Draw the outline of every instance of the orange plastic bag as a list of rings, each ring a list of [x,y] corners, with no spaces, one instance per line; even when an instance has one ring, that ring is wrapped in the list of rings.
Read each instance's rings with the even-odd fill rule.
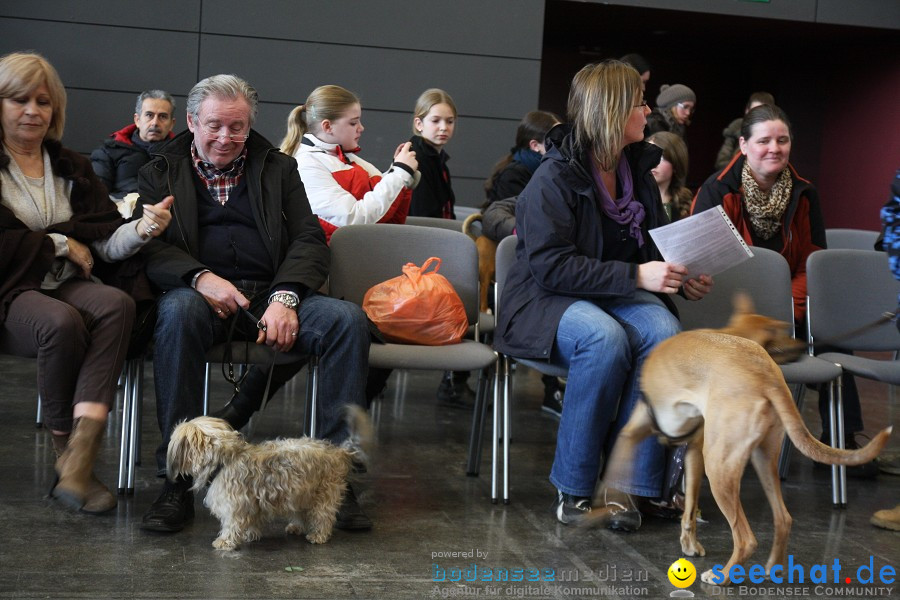
[[[438,274],[442,259],[432,256],[420,267],[408,262],[402,269],[402,275],[377,284],[368,290],[363,301],[363,309],[389,342],[429,345],[443,345],[459,343],[468,329],[468,321],[464,306],[452,285],[444,276]],[[434,271],[425,273],[431,265],[435,265]]]

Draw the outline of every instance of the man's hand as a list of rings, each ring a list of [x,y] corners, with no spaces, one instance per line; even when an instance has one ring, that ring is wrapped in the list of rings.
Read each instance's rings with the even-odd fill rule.
[[[197,280],[195,289],[203,295],[206,300],[213,308],[219,318],[225,319],[234,314],[241,308],[249,308],[250,302],[232,283],[210,272],[205,272]]]
[[[296,342],[299,331],[299,319],[296,311],[279,302],[271,302],[260,320],[266,330],[260,330],[258,335],[257,344],[265,343],[278,351],[286,352],[290,350]]]
[[[670,293],[675,293],[682,284],[684,278],[687,274],[687,268],[681,265],[658,261],[653,261],[638,265],[637,276],[637,287],[643,289],[653,292]]]

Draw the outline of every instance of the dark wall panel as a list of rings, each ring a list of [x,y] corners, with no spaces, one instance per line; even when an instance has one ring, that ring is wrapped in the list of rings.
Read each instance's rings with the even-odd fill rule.
[[[149,87],[161,88],[174,93],[186,93],[196,81],[197,63],[197,34],[169,31],[150,30],[44,21],[0,18],[0,53],[26,49],[36,50],[52,62],[67,87],[117,91],[140,91]]]
[[[248,4],[245,0],[219,0],[216,4],[217,10],[203,10],[203,32],[277,39],[311,41],[335,44],[423,50],[431,52],[521,57],[539,60],[544,14],[544,0],[453,0],[382,0],[345,3],[332,0],[258,0]]]
[[[883,28],[900,29],[900,3],[896,0],[854,0],[850,2],[843,0],[818,0],[817,9],[817,22],[825,23]]]
[[[327,84],[337,84],[352,90],[363,99],[364,106],[373,109],[411,111],[419,94],[429,87],[442,87],[453,97],[460,114],[487,117],[518,119],[534,107],[539,88],[540,62],[529,60],[346,46],[208,35],[202,35],[200,56],[200,77],[222,72],[235,72],[254,84],[266,100],[300,104],[316,86]]]
[[[86,2],[67,0],[42,0],[38,2],[31,2],[10,0],[0,4],[0,16],[78,23],[100,24],[144,28],[189,31],[199,30],[201,0],[155,0],[151,3],[141,0],[93,0]]]

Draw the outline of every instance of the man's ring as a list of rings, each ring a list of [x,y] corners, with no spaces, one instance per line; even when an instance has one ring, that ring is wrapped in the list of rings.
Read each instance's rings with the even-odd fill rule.
[[[292,332],[292,337],[297,337],[298,333],[296,332]]]
[[[156,230],[159,229],[159,225],[158,224],[154,222],[149,228],[152,230]]]
[[[154,230],[152,227],[148,227],[144,230],[147,235],[151,235]]]
[[[222,309],[218,309],[216,310],[217,314],[221,314],[223,313]]]

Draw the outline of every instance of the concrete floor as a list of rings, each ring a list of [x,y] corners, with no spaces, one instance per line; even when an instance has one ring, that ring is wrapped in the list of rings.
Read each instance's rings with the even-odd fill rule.
[[[35,361],[0,356],[0,404],[5,412],[0,427],[0,598],[415,598],[487,596],[517,598],[667,598],[675,590],[666,576],[670,564],[681,556],[677,522],[648,519],[638,533],[624,534],[603,530],[583,531],[558,524],[549,509],[555,492],[547,479],[554,449],[556,421],[539,413],[542,389],[538,375],[523,368],[516,374],[512,456],[512,503],[507,506],[490,504],[490,449],[486,447],[480,478],[464,475],[471,411],[438,405],[434,397],[439,373],[409,373],[404,382],[393,375],[385,398],[374,410],[379,444],[369,471],[354,484],[376,528],[363,534],[337,531],[329,543],[317,547],[283,532],[284,523],[273,523],[259,540],[228,556],[211,549],[219,525],[198,500],[196,521],[179,534],[152,534],[139,530],[140,518],[159,492],[151,453],[159,442],[150,369],[145,384],[142,457],[134,497],[123,498],[111,515],[94,517],[72,513],[45,497],[52,480],[52,451],[47,433],[34,427]],[[900,535],[868,525],[871,512],[900,503],[900,477],[882,474],[877,480],[850,480],[848,510],[831,509],[829,470],[819,469],[795,452],[783,494],[795,520],[788,551],[806,570],[806,582],[778,586],[770,582],[745,587],[717,588],[696,582],[687,589],[698,597],[882,597],[900,594],[897,583],[859,585],[856,569],[872,560],[876,575],[884,565],[899,566]],[[253,439],[302,434],[302,373],[256,421]],[[699,572],[726,561],[732,545],[727,524],[704,487],[700,536],[708,555],[691,561]],[[770,512],[751,469],[743,482],[743,502],[761,547],[751,561],[764,563],[772,533]],[[872,431],[900,420],[887,401],[887,387],[861,382],[867,425]],[[118,422],[110,427],[97,472],[113,488],[118,461]],[[836,558],[855,585],[810,583],[810,568],[820,563],[832,568]],[[525,581],[484,583],[485,569],[524,570]],[[809,392],[804,415],[814,434],[820,432],[814,392]],[[225,401],[229,391],[218,376],[214,407]],[[554,581],[527,582],[528,568],[545,578],[551,569]],[[895,435],[890,448],[895,453],[900,446]]]

